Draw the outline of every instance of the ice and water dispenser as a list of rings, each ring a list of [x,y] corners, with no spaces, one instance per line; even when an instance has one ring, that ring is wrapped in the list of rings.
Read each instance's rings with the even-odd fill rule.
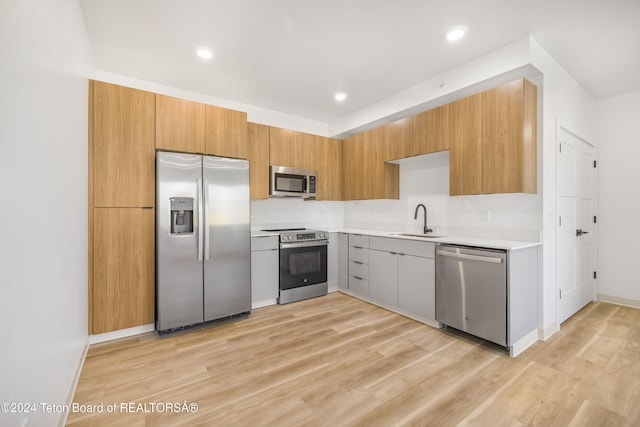
[[[194,199],[186,197],[176,197],[170,198],[171,220],[171,234],[182,234],[193,233],[193,221]]]

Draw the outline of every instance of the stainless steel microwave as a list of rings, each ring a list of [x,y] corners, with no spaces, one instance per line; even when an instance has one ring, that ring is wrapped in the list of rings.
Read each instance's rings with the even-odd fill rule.
[[[270,197],[289,197],[312,198],[316,198],[316,182],[317,170],[302,169],[279,166],[270,166]]]

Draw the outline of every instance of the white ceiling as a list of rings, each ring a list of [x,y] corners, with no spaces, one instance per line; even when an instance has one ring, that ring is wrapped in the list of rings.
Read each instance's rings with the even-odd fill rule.
[[[292,0],[80,0],[98,69],[104,71],[324,122],[335,120],[395,94],[514,41],[530,35],[597,99],[640,89],[640,0]],[[462,24],[470,29],[462,41],[452,43],[445,40],[445,33],[450,27]],[[195,56],[195,49],[203,45],[214,51],[214,58],[206,63]],[[333,94],[338,91],[348,92],[348,99],[340,105],[334,101]]]

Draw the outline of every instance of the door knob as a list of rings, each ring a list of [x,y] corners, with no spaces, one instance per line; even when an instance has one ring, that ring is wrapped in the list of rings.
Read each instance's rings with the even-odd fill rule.
[[[585,234],[586,234],[590,233],[588,231],[584,231],[581,229],[577,229],[576,232],[576,236],[579,237]]]

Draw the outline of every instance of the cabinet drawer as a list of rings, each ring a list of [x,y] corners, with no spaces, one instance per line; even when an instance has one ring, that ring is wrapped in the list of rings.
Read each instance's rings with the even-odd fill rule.
[[[365,264],[369,264],[369,249],[365,248],[357,247],[349,247],[349,261],[356,261]]]
[[[279,236],[275,235],[273,236],[257,236],[251,237],[251,251],[269,250],[274,249],[278,249],[279,243]]]
[[[358,278],[350,275],[349,280],[349,290],[359,295],[369,297],[369,281],[365,279]]]
[[[405,239],[395,238],[371,237],[370,242],[370,248],[373,249],[389,252],[393,252],[401,254],[418,256],[428,258],[434,258],[435,243]]]
[[[369,248],[370,244],[370,237],[366,235],[350,234],[349,237],[349,245],[364,248]]]
[[[369,264],[364,264],[360,262],[354,261],[349,261],[349,275],[359,277],[363,279],[369,279]]]

